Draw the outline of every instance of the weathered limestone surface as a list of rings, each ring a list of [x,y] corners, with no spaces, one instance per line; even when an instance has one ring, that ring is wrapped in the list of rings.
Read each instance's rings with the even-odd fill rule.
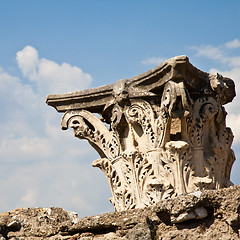
[[[99,167],[107,177],[113,195],[111,201],[117,211],[144,207],[153,205],[163,199],[168,199],[184,194],[205,189],[218,189],[231,186],[230,173],[235,157],[231,147],[233,136],[231,129],[226,126],[225,119],[227,114],[223,105],[231,102],[235,95],[234,81],[219,74],[210,74],[200,71],[191,64],[186,56],[180,56],[168,60],[150,71],[129,79],[120,80],[113,84],[93,89],[65,94],[49,95],[46,103],[54,107],[60,112],[65,112],[62,121],[62,129],[70,127],[74,129],[75,136],[80,139],[87,139],[92,146],[99,154],[101,158],[93,162],[93,167]],[[198,209],[199,213],[202,217],[207,213],[203,209]],[[95,113],[100,114],[99,119]]]
[[[68,212],[60,208],[23,208],[0,214],[0,239],[23,240],[38,240],[42,239],[59,240],[67,239],[72,240],[122,240],[126,239],[137,240],[150,239],[160,240],[176,239],[174,240],[191,239],[211,239],[213,240],[240,239],[240,185],[219,190],[204,190],[201,192],[178,196],[174,198],[162,200],[158,203],[150,207],[100,215],[79,219],[75,213]],[[195,219],[202,214],[201,209],[203,208],[207,211],[207,215],[200,219]],[[179,223],[174,223],[177,218]]]

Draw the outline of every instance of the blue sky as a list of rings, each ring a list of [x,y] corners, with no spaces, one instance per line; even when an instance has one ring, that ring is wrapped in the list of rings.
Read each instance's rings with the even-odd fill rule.
[[[45,95],[95,87],[111,83],[123,78],[129,78],[155,67],[166,59],[179,55],[187,55],[194,66],[208,72],[219,72],[235,80],[237,95],[240,89],[240,4],[239,0],[221,1],[159,1],[147,0],[117,1],[47,0],[36,1],[30,0],[12,0],[6,1],[0,0],[0,100],[2,104],[2,113],[0,117],[0,193],[0,212],[26,206],[59,206],[69,210],[78,212],[80,217],[114,210],[108,200],[111,196],[106,179],[101,171],[91,167],[91,162],[99,157],[86,142],[74,138],[72,131],[61,131],[60,126],[61,115],[45,104]],[[232,170],[232,181],[236,184],[240,184],[239,168],[240,148],[240,133],[238,125],[240,124],[239,95],[226,107],[229,113],[228,124],[234,130],[235,140],[233,146],[237,159]]]

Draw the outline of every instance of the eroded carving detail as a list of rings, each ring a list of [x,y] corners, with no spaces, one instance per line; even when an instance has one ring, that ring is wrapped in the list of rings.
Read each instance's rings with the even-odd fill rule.
[[[87,139],[99,154],[101,158],[93,162],[93,167],[99,167],[107,177],[112,193],[111,201],[117,211],[152,205],[160,200],[203,189],[217,189],[232,185],[230,178],[231,167],[235,159],[231,146],[233,139],[231,129],[227,128],[225,123],[226,113],[222,105],[232,100],[235,95],[233,81],[218,74],[212,75],[202,72],[191,65],[187,58],[180,57],[170,60],[149,72],[127,80],[121,80],[112,85],[92,90],[88,93],[81,92],[77,95],[54,95],[48,97],[49,104],[54,106],[60,111],[66,111],[62,119],[62,129],[70,127],[74,129],[75,136],[81,139]],[[82,106],[80,100],[74,100],[77,96],[86,101]],[[89,99],[93,100],[92,105],[88,105]],[[100,118],[96,117],[94,113],[100,114]]]

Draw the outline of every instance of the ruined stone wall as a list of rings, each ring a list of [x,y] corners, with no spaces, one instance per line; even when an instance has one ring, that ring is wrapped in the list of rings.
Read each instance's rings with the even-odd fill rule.
[[[64,239],[75,240],[93,240],[130,239],[134,240],[139,239],[176,239],[240,239],[240,185],[219,190],[208,190],[200,191],[170,199],[163,200],[151,207],[114,213],[108,213],[100,215],[82,218],[81,219],[74,213],[56,207],[48,208],[23,208],[0,214],[0,239],[25,240],[38,240],[43,239],[60,240]],[[201,208],[205,208],[208,215],[201,219],[197,219],[202,215]]]

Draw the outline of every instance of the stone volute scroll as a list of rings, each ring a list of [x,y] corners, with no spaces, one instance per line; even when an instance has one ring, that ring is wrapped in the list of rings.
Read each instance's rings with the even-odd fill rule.
[[[226,112],[223,105],[232,101],[235,96],[235,86],[232,80],[219,74],[210,74],[199,70],[192,65],[186,56],[179,56],[166,61],[152,70],[129,79],[120,80],[112,84],[92,89],[65,94],[49,95],[46,100],[47,104],[54,107],[57,111],[64,113],[61,124],[63,129],[73,128],[75,136],[80,139],[87,139],[90,144],[99,154],[100,158],[94,161],[92,165],[99,168],[104,172],[111,188],[112,196],[110,200],[117,211],[125,210],[153,205],[161,200],[204,189],[218,189],[231,186],[230,175],[235,156],[231,147],[233,136],[231,129],[225,126]]]

